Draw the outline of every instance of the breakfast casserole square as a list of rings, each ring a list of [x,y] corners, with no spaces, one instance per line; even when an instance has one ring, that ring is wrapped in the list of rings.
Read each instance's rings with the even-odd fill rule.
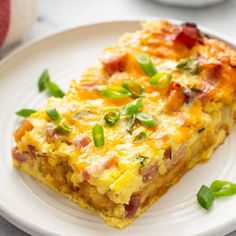
[[[162,20],[152,20],[143,23],[140,31],[124,34],[115,46],[106,48],[97,63],[86,70],[78,80],[73,80],[67,93],[49,98],[45,105],[25,118],[14,134],[16,145],[12,150],[13,165],[81,206],[99,214],[110,226],[124,228],[140,215],[158,199],[190,169],[198,163],[208,160],[216,147],[223,142],[232,129],[235,115],[236,83],[236,52],[223,42],[211,38],[200,31],[195,24],[189,23],[178,25]],[[40,90],[44,89],[45,84],[39,82]]]

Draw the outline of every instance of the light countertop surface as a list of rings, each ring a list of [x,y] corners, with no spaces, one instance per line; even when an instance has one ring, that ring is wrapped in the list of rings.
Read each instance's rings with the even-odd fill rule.
[[[229,0],[217,5],[199,9],[181,8],[168,6],[156,3],[150,0],[70,0],[38,0],[38,15],[37,20],[28,34],[24,39],[16,45],[9,48],[0,53],[0,57],[3,57],[20,45],[24,44],[38,37],[52,33],[64,28],[75,26],[81,24],[98,21],[137,17],[152,17],[169,18],[192,22],[205,26],[221,33],[231,38],[236,40],[236,0]],[[5,219],[0,216],[0,236],[24,236],[28,235],[6,221]],[[228,235],[229,236],[236,236],[236,231]]]

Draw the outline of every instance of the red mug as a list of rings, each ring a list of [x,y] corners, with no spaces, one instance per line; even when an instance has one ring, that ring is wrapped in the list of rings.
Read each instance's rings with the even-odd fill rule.
[[[36,0],[0,0],[0,47],[5,47],[22,39],[29,30],[33,24],[36,18]]]

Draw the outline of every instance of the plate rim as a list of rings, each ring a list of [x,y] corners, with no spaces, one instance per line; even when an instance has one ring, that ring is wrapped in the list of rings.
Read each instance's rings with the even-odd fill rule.
[[[0,61],[0,69],[7,63],[23,52],[31,47],[33,47],[37,44],[41,43],[44,41],[49,40],[53,37],[55,37],[72,32],[76,30],[92,26],[122,23],[139,23],[149,20],[156,20],[161,19],[166,20],[173,23],[180,24],[185,21],[170,18],[156,17],[129,17],[127,18],[121,18],[105,20],[93,20],[86,23],[77,24],[71,27],[64,27],[60,29],[45,35],[36,38],[24,44],[11,52]],[[0,201],[0,215],[8,221],[25,232],[34,235],[55,235],[53,231],[47,230],[43,227],[41,227],[31,221],[18,217],[19,216],[9,209],[8,205]],[[204,231],[200,231],[194,235],[211,234],[218,233],[220,232],[225,233],[229,233],[236,228],[236,215],[226,222],[222,222],[214,227],[210,228],[206,228]],[[198,27],[201,31],[210,36],[221,40],[233,47],[236,48],[236,43],[232,38],[227,36],[224,34],[204,26],[198,24]]]

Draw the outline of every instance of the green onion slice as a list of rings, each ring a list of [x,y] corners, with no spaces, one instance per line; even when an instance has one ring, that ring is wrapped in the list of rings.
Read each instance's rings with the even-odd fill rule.
[[[141,132],[133,138],[133,142],[136,143],[138,143],[146,139],[147,135],[145,132]]]
[[[51,108],[51,109],[46,110],[46,113],[51,120],[58,121],[62,119],[61,117],[55,108]]]
[[[146,126],[151,127],[155,126],[157,125],[157,121],[153,119],[152,120],[152,116],[146,113],[139,113],[136,115],[136,119],[141,123]]]
[[[138,97],[143,97],[144,95],[144,90],[142,86],[136,82],[134,81],[127,81],[125,82],[121,85],[133,95],[133,96]]]
[[[106,85],[100,85],[102,86],[97,86],[97,90],[100,91],[101,94],[108,97],[112,99],[120,99],[125,98],[130,96],[132,94],[129,91],[124,88],[120,86],[114,85],[110,85],[104,86]]]
[[[142,156],[142,155],[138,157],[138,160],[141,165],[145,165],[144,164],[147,158],[148,160],[148,157],[146,156]]]
[[[211,189],[204,185],[202,185],[198,193],[197,194],[197,198],[198,202],[204,209],[208,209],[212,206],[214,199],[213,193],[212,193]]]
[[[131,134],[132,134],[136,119],[135,115],[134,115],[130,117],[129,117],[127,121],[127,131]]]
[[[36,110],[32,109],[22,109],[16,112],[16,113],[18,116],[27,117],[36,112]]]
[[[228,196],[236,194],[236,184],[233,183],[228,181],[223,181],[218,180],[214,181],[211,185],[210,188],[213,193],[213,194],[215,197],[219,197]]]
[[[120,111],[117,109],[109,109],[106,113],[104,117],[105,123],[109,126],[114,126],[117,121],[119,120],[120,116]]]
[[[176,67],[178,70],[184,73],[192,75],[198,75],[201,71],[200,65],[199,64],[197,60],[197,58],[191,57],[189,58],[184,58],[179,61]]]
[[[139,112],[140,108],[141,108],[143,103],[143,99],[141,98],[139,98],[130,103],[125,106],[124,110],[124,114],[130,116],[131,116]]]
[[[54,131],[58,134],[64,135],[69,134],[72,130],[72,128],[68,126],[65,122],[61,122],[55,127]]]
[[[92,129],[92,134],[94,143],[96,147],[103,147],[105,142],[104,139],[104,131],[102,126],[98,124],[95,124]]]
[[[170,74],[166,73],[157,73],[149,80],[150,84],[155,86],[156,87],[161,89],[166,87],[170,84],[172,77]]]
[[[151,60],[151,59],[148,54],[143,53],[139,53],[141,54],[136,55],[136,61],[137,61],[139,65],[142,69],[148,76],[152,76],[156,74],[157,72],[157,71],[152,61]]]
[[[50,95],[52,96],[61,98],[64,97],[65,93],[60,89],[58,85],[53,82],[49,82],[47,85],[47,88]]]
[[[59,88],[59,86],[50,80],[50,76],[48,71],[46,68],[41,75],[38,81],[38,88],[40,92],[41,92],[47,89],[50,95],[52,96],[61,98],[64,97],[65,93]]]
[[[45,69],[40,76],[39,80],[38,81],[38,86],[39,92],[41,92],[47,89],[47,86],[50,81],[50,77],[49,73],[47,69]]]

